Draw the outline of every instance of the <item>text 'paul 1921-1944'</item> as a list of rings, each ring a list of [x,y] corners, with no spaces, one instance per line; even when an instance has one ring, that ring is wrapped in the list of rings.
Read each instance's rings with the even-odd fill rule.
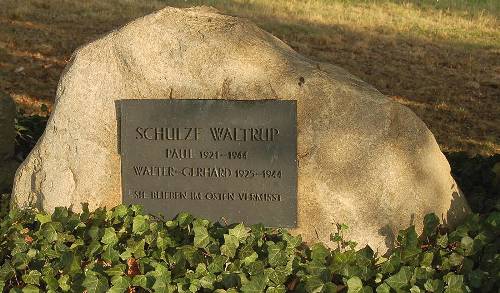
[[[196,216],[218,221],[241,222],[248,224],[262,223],[272,227],[295,227],[297,222],[297,121],[296,101],[270,100],[249,101],[233,100],[123,100],[119,102],[120,118],[122,190],[123,204],[142,204],[146,212],[171,218],[181,212],[188,212]]]

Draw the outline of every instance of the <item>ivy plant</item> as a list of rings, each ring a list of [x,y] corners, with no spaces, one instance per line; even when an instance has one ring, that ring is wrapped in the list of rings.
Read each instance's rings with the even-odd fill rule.
[[[171,221],[144,214],[141,206],[119,206],[111,210],[99,209],[91,213],[85,204],[80,214],[61,207],[50,214],[28,210],[13,210],[0,221],[0,288],[7,292],[243,292],[439,292],[453,293],[478,291],[493,292],[500,286],[499,277],[500,270],[499,238],[500,212],[494,212],[481,216],[475,214],[454,231],[447,231],[440,225],[438,217],[432,214],[425,216],[423,233],[418,236],[413,226],[399,232],[396,249],[384,257],[375,255],[369,246],[357,250],[354,243],[343,238],[347,225],[338,225],[331,238],[330,248],[323,244],[305,245],[300,237],[281,229],[269,229],[261,225],[247,226],[240,224],[224,225],[182,213]]]

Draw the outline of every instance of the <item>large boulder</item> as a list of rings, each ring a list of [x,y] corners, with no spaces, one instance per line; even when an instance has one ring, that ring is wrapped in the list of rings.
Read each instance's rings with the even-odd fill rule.
[[[0,92],[0,193],[11,189],[15,172],[19,164],[14,160],[15,142],[16,133],[14,124],[16,113],[16,107],[14,102],[10,96],[1,91]]]
[[[450,174],[450,167],[428,128],[411,110],[387,98],[371,86],[337,66],[313,61],[297,53],[284,43],[247,20],[220,14],[208,8],[176,9],[167,8],[134,21],[77,50],[62,76],[58,87],[55,107],[41,140],[17,172],[12,204],[21,207],[32,206],[49,211],[58,206],[71,206],[78,210],[81,202],[89,202],[92,209],[101,206],[113,207],[121,202],[120,159],[118,151],[116,101],[123,99],[233,99],[250,100],[267,99],[298,100],[298,152],[299,168],[298,191],[298,228],[293,231],[301,234],[307,242],[329,241],[329,234],[335,230],[334,223],[348,223],[351,229],[347,236],[361,244],[369,244],[383,252],[391,246],[398,229],[414,224],[420,229],[424,214],[434,212],[451,226],[461,220],[468,211],[467,203]]]

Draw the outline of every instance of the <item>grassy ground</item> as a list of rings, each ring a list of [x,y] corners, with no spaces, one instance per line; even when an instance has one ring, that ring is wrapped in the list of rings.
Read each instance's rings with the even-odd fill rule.
[[[0,0],[0,88],[14,97],[19,106],[27,112],[36,112],[42,103],[51,106],[59,77],[72,52],[79,46],[132,19],[168,5],[173,6],[211,5],[226,13],[250,18],[300,52],[312,58],[340,65],[372,84],[395,100],[412,108],[428,125],[445,151],[464,151],[486,155],[500,152],[500,31],[499,26],[500,0],[486,0],[359,1],[307,0],[297,1],[275,0],[164,1],[116,0]]]

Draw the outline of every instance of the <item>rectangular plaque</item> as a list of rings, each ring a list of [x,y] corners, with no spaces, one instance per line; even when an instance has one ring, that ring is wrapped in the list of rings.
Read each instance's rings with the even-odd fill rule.
[[[251,101],[219,100],[124,100],[120,101],[121,127],[122,196],[124,204],[142,204],[148,213],[159,214],[171,218],[183,211],[215,221],[223,219],[229,223],[240,222],[247,224],[261,223],[271,227],[295,227],[297,220],[297,158],[296,101],[268,100]]]

